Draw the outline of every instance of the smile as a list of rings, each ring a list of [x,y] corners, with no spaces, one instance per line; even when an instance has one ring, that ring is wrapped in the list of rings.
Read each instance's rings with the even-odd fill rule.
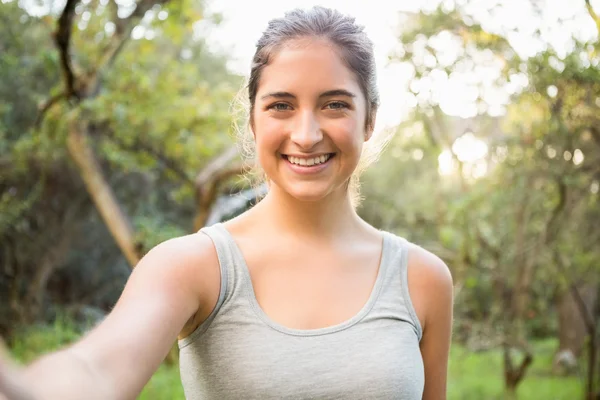
[[[299,157],[288,155],[282,154],[282,158],[287,161],[287,163],[293,171],[303,174],[320,172],[322,170],[328,165],[330,160],[335,157],[335,153],[329,153],[311,157]]]
[[[292,156],[283,155],[289,162],[295,165],[302,166],[310,166],[322,164],[328,161],[333,155],[333,153],[328,153],[330,154],[325,154],[318,156],[310,158],[303,158]]]

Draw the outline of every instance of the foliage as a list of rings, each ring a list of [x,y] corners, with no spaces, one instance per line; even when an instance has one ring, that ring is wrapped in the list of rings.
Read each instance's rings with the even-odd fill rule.
[[[191,218],[196,208],[194,176],[217,154],[231,145],[229,105],[242,80],[226,69],[226,56],[210,51],[199,28],[210,29],[220,17],[206,14],[202,2],[187,0],[154,5],[133,28],[130,40],[126,38],[114,57],[106,60],[107,52],[127,22],[128,6],[117,2],[81,1],[75,6],[71,48],[69,53],[78,82],[92,85],[85,77],[98,73],[96,90],[80,101],[65,98],[64,67],[53,39],[61,11],[41,16],[32,16],[16,0],[0,4],[0,98],[5,99],[0,108],[0,218],[1,264],[0,295],[10,300],[0,305],[0,331],[7,332],[20,324],[50,317],[47,299],[72,299],[78,297],[60,292],[72,285],[72,276],[98,276],[98,265],[105,265],[104,277],[85,282],[100,284],[97,298],[87,300],[104,307],[115,302],[104,297],[115,292],[101,288],[112,282],[113,288],[122,287],[124,277],[117,250],[87,193],[85,186],[67,151],[68,130],[72,121],[85,121],[89,126],[89,142],[99,165],[118,202],[136,229],[136,240],[142,252],[168,238],[192,230]],[[47,284],[59,292],[46,294]],[[91,286],[82,292],[95,293]]]
[[[483,19],[507,7],[501,2],[480,3],[465,0],[449,7],[447,1],[431,12],[423,11],[407,16],[399,38],[400,46],[390,61],[408,65],[415,73],[409,85],[416,105],[413,113],[398,129],[397,134],[380,163],[365,175],[365,203],[361,212],[371,222],[405,236],[442,257],[452,270],[456,285],[455,338],[471,348],[493,348],[503,344],[509,354],[518,349],[525,355],[529,353],[526,340],[535,335],[545,337],[557,334],[556,304],[565,290],[586,282],[598,285],[600,258],[600,231],[597,225],[600,176],[600,64],[598,35],[587,40],[571,38],[572,46],[564,55],[547,43],[535,54],[527,56],[517,51],[511,38],[520,29],[532,29],[507,21],[492,28]],[[463,89],[472,100],[461,112],[453,107],[456,100],[449,95],[450,81],[463,79]],[[489,93],[504,94],[504,104],[496,101]],[[461,141],[470,141],[470,147],[460,152]],[[486,148],[477,158],[475,145]],[[587,312],[594,313],[594,304],[587,304]],[[537,31],[536,40],[544,40]],[[508,370],[518,370],[507,364]]]

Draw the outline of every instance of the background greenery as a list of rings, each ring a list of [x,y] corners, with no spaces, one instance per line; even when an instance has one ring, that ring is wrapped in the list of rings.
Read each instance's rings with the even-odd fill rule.
[[[512,34],[524,28],[514,25],[491,26],[482,22],[469,0],[443,3],[436,9],[405,15],[398,34],[398,48],[388,59],[414,72],[408,87],[415,106],[399,126],[380,160],[363,175],[361,215],[376,227],[400,234],[441,256],[453,271],[456,297],[454,339],[450,362],[449,397],[453,399],[521,398],[526,399],[592,399],[600,394],[598,354],[600,239],[600,60],[598,35],[586,40],[573,36],[565,53],[546,42],[535,55],[525,57],[515,50]],[[153,245],[239,211],[226,209],[227,199],[249,186],[239,175],[244,167],[232,146],[230,102],[244,80],[227,69],[228,56],[209,49],[204,35],[220,23],[222,16],[207,13],[201,0],[140,0],[136,3],[95,0],[56,2],[50,13],[36,17],[17,1],[2,0],[0,8],[0,330],[16,357],[24,362],[76,339],[86,327],[102,318],[114,304],[135,262]],[[477,112],[468,119],[447,115],[430,82],[464,74],[476,76],[483,67],[497,72],[485,81],[472,80],[464,89],[471,92]],[[174,353],[155,375],[140,398],[147,399],[183,398]],[[459,145],[484,143],[486,151],[476,159],[464,157]],[[592,3],[581,0],[587,18],[600,30],[600,20]],[[493,89],[507,94],[502,113],[488,99]],[[502,1],[489,1],[485,10],[491,16],[502,11]],[[439,42],[452,41],[456,56],[448,58]],[[570,22],[559,17],[556,29]],[[545,8],[530,0],[541,15]],[[540,29],[532,34],[544,42]]]

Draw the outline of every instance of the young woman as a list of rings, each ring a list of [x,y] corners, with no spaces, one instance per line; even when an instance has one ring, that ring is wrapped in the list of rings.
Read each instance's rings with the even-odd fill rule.
[[[0,392],[10,399],[134,399],[162,361],[179,334],[181,376],[187,399],[444,399],[452,315],[452,280],[445,264],[435,256],[397,236],[371,227],[357,215],[353,202],[357,172],[365,144],[372,136],[378,102],[372,44],[353,19],[331,10],[317,7],[307,11],[297,10],[271,22],[258,43],[249,81],[249,131],[259,164],[269,183],[269,193],[254,208],[226,223],[204,228],[198,233],[164,242],[147,254],[133,272],[119,301],[106,320],[73,346],[42,358],[22,372],[0,370]]]

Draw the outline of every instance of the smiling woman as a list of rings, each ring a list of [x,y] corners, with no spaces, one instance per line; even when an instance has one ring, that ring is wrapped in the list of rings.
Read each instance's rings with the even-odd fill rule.
[[[203,230],[216,244],[223,275],[230,276],[232,288],[223,292],[230,298],[217,302],[213,317],[197,326],[194,332],[180,341],[183,383],[188,399],[219,398],[361,398],[444,399],[452,306],[452,286],[447,267],[435,256],[395,235],[373,229],[358,217],[354,209],[357,179],[365,145],[371,140],[377,109],[379,104],[371,42],[353,19],[320,7],[308,11],[297,10],[271,22],[257,45],[248,86],[248,130],[240,130],[252,160],[269,184],[269,193],[257,206],[236,219]],[[210,365],[210,376],[199,365]]]
[[[270,187],[267,194],[257,205],[234,219],[201,229],[199,233],[166,241],[147,254],[134,271],[118,303],[104,322],[71,348],[48,357],[30,367],[22,380],[23,398],[29,389],[43,399],[134,398],[164,358],[173,340],[179,337],[181,379],[187,399],[360,399],[443,400],[446,396],[446,379],[452,315],[452,280],[446,265],[436,256],[396,235],[372,227],[358,216],[351,196],[366,144],[371,140],[378,104],[372,44],[355,20],[334,10],[317,7],[309,10],[295,10],[271,22],[257,46],[248,87],[248,138]],[[18,379],[7,378],[0,368],[0,384],[12,380],[11,388],[19,387]]]

